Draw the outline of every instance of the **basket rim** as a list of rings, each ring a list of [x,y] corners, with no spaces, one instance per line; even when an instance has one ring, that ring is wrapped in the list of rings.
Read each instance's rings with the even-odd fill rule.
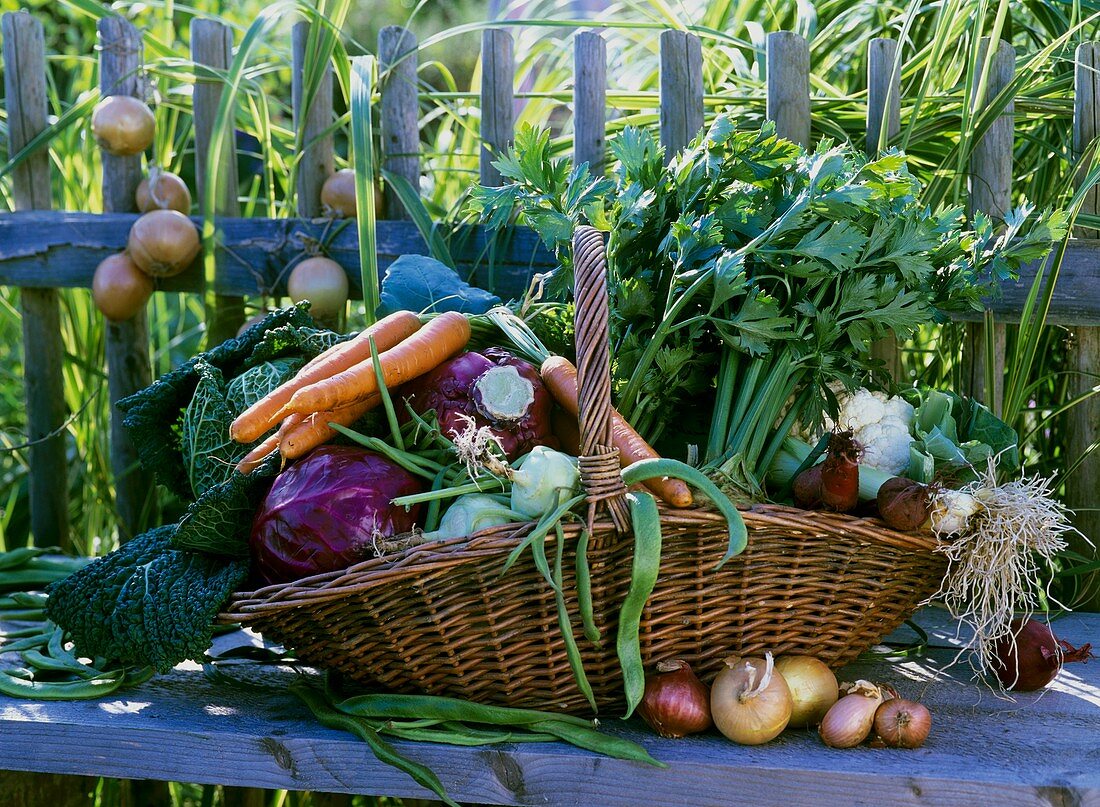
[[[433,570],[460,565],[475,557],[499,554],[516,546],[535,525],[534,521],[491,527],[470,535],[417,545],[391,554],[370,558],[346,568],[285,583],[268,585],[251,591],[236,591],[217,618],[221,623],[246,622],[251,615],[327,601],[371,587],[381,579],[423,574],[424,567],[430,566]],[[811,530],[815,533],[834,533],[848,540],[856,538],[872,545],[877,544],[915,552],[934,552],[941,542],[930,530],[902,532],[889,528],[880,518],[822,511],[811,511],[778,504],[758,503],[739,508],[752,537],[752,527],[784,527],[796,540],[801,532]],[[671,508],[662,504],[660,510],[662,524],[688,526],[712,525],[725,522],[718,510],[699,506],[683,509]],[[595,522],[594,530],[598,535],[615,532],[611,520],[606,517]],[[562,525],[567,535],[580,532],[580,523]]]

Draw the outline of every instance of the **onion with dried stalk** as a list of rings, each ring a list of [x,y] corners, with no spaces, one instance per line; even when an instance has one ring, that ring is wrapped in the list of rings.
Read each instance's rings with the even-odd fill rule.
[[[969,648],[975,650],[981,669],[992,670],[997,658],[995,650],[998,643],[1013,642],[1012,620],[1022,612],[1028,618],[1034,606],[1032,596],[1040,570],[1039,559],[1049,561],[1066,546],[1065,534],[1076,531],[1069,520],[1069,510],[1053,497],[1053,480],[1036,476],[997,484],[996,459],[991,457],[985,470],[976,481],[962,488],[961,493],[972,498],[979,505],[966,519],[961,529],[949,533],[943,528],[935,531],[943,540],[936,549],[948,558],[948,571],[939,591],[929,599],[942,601],[953,617],[973,628],[974,636]],[[942,490],[932,493],[933,511],[961,491]]]

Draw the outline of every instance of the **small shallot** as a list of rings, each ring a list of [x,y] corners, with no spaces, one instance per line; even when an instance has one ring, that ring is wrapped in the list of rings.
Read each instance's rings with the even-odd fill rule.
[[[637,710],[647,724],[664,738],[679,738],[709,729],[712,725],[709,690],[697,677],[686,662],[677,659],[657,663],[657,674],[646,678],[643,698]]]
[[[880,689],[868,681],[860,680],[850,687],[847,694],[839,699],[827,712],[820,725],[819,732],[824,744],[834,748],[849,748],[857,746],[869,736],[874,722],[876,711],[883,702],[883,695]]]

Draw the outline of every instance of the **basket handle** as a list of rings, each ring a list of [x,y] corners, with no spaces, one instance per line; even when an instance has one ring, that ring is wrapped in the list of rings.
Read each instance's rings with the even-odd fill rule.
[[[590,534],[597,511],[602,503],[607,507],[616,530],[623,532],[630,527],[629,513],[625,497],[626,489],[620,474],[619,450],[613,446],[607,266],[603,235],[593,227],[583,225],[577,228],[573,237],[575,320],[577,355],[579,430],[581,439],[579,467],[588,502],[588,526]]]

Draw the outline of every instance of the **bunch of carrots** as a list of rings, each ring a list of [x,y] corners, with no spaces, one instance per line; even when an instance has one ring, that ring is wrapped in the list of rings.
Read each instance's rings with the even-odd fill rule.
[[[471,336],[470,324],[464,315],[452,312],[442,314],[423,325],[415,312],[398,311],[383,318],[350,340],[334,346],[308,363],[292,378],[240,414],[230,426],[230,438],[241,443],[253,442],[278,425],[278,430],[246,455],[236,468],[246,474],[277,450],[285,460],[297,459],[336,435],[331,423],[348,427],[381,402],[374,362],[376,351],[384,386],[392,388],[426,373],[464,349]]]
[[[239,415],[230,426],[230,438],[241,443],[252,443],[278,425],[277,431],[250,451],[237,465],[239,471],[247,474],[278,449],[283,460],[295,460],[337,435],[332,424],[348,427],[380,403],[379,378],[388,390],[426,374],[463,350],[471,338],[471,327],[465,315],[448,311],[422,325],[419,316],[409,311],[399,311],[385,317],[350,340],[334,346],[305,365],[293,378],[280,386]],[[577,370],[566,358],[549,355],[542,364],[540,375],[560,407],[573,418],[579,417]],[[623,466],[659,456],[616,410],[612,410],[612,441]],[[646,486],[674,507],[691,507],[692,497],[687,485],[678,479],[663,477],[647,481]],[[374,370],[376,357],[381,372]]]

